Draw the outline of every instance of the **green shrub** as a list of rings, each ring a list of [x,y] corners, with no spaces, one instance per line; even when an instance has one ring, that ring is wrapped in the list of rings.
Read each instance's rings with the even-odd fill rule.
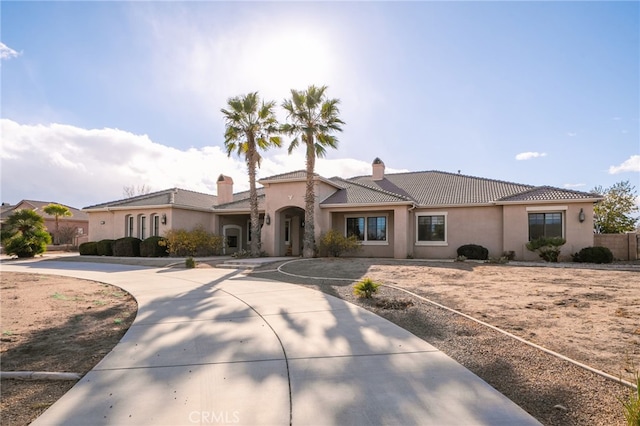
[[[194,268],[196,267],[196,263],[193,257],[187,257],[185,260],[185,267],[188,268]]]
[[[627,426],[640,426],[640,372],[635,372],[636,384],[636,388],[632,390],[627,400],[621,400],[624,408],[624,416],[627,422]]]
[[[125,237],[115,240],[113,243],[113,256],[128,257],[136,257],[140,256],[140,247],[141,239],[134,237]]]
[[[345,237],[342,233],[334,229],[332,229],[321,235],[319,243],[319,253],[326,255],[330,255],[337,258],[343,254],[356,251],[360,249],[361,245],[356,236]]]
[[[459,247],[457,251],[458,256],[464,256],[468,259],[481,260],[488,260],[488,249],[480,245],[472,244],[467,244]]]
[[[171,256],[208,256],[219,255],[223,247],[224,241],[223,237],[206,231],[201,226],[189,231],[181,229],[168,231],[165,237],[166,239],[165,243]]]
[[[586,247],[580,250],[580,252],[573,254],[572,257],[574,262],[593,263],[601,264],[604,263],[611,263],[613,260],[613,255],[611,251],[605,247],[597,246],[595,247]]]
[[[80,255],[97,255],[97,242],[84,242],[86,243],[81,243],[79,246],[79,251]]]
[[[103,239],[105,240],[98,241],[96,244],[96,249],[97,255],[102,256],[113,256],[113,246],[114,240],[110,239]]]
[[[166,238],[158,236],[152,236],[142,241],[140,245],[140,257],[163,257],[168,256],[168,252],[166,242]]]
[[[353,291],[354,295],[368,299],[372,298],[373,294],[377,292],[381,284],[375,282],[369,278],[364,278],[363,280],[355,284]]]
[[[526,248],[531,251],[537,252],[542,259],[548,262],[557,262],[561,251],[560,247],[566,243],[565,239],[558,237],[540,237],[540,238],[533,240],[526,244]]]
[[[5,252],[10,255],[15,255],[20,258],[28,258],[45,252],[47,245],[51,243],[51,236],[46,230],[44,226],[44,219],[34,211],[29,209],[19,209],[9,216],[4,224],[2,224],[0,235]]]

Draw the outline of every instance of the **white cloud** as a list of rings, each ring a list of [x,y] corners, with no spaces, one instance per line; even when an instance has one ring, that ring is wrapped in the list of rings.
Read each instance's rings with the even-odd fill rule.
[[[527,160],[540,157],[544,157],[548,154],[544,153],[534,152],[524,152],[516,155],[515,158],[517,160]]]
[[[584,187],[587,185],[584,183],[574,183],[576,184],[571,183],[567,183],[562,186],[565,188],[571,189]]]
[[[578,136],[577,135],[577,133],[573,132],[567,132],[567,136],[572,137]]]
[[[16,51],[4,44],[4,43],[0,42],[0,58],[1,60],[5,60],[20,56],[21,54],[22,53]]]
[[[609,174],[615,174],[627,172],[640,172],[640,155],[633,155],[630,157],[621,164],[617,166],[609,166]]]
[[[233,177],[235,192],[247,190],[249,185],[244,160],[234,154],[229,158],[224,149],[218,146],[208,146],[181,150],[155,143],[146,135],[139,135],[116,129],[85,129],[69,125],[58,124],[40,125],[24,125],[8,119],[0,119],[0,129],[4,140],[0,148],[2,191],[3,202],[16,203],[22,199],[60,202],[77,208],[123,198],[123,187],[145,185],[155,191],[176,187],[214,194],[218,175],[224,174]],[[257,178],[305,169],[305,164],[302,150],[287,155],[285,147],[263,153],[263,159]],[[317,159],[316,172],[325,177],[348,177],[371,174],[371,166],[368,162],[352,159]],[[387,168],[387,173],[403,171]]]

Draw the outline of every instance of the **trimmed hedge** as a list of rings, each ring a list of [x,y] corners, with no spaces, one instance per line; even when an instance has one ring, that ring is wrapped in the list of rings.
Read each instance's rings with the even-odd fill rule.
[[[573,254],[572,257],[574,262],[587,263],[594,263],[598,264],[607,263],[611,263],[613,260],[613,255],[610,249],[606,247],[597,246],[593,247],[587,247],[580,250],[580,252]]]
[[[113,246],[114,240],[110,239],[103,239],[105,240],[98,241],[97,244],[97,255],[102,256],[113,256]]]
[[[159,236],[153,236],[143,240],[140,244],[140,256],[145,257],[163,257],[168,256],[167,244],[166,243],[166,238]],[[164,244],[160,244],[161,241]]]
[[[465,244],[467,245],[460,246],[457,250],[458,256],[463,256],[468,259],[481,260],[488,260],[488,249],[480,245],[472,244]]]
[[[136,257],[140,256],[140,247],[141,239],[134,237],[126,237],[115,240],[113,244],[113,255],[123,257]]]
[[[79,251],[80,255],[97,255],[97,242],[84,242],[86,243],[81,243],[79,246]]]

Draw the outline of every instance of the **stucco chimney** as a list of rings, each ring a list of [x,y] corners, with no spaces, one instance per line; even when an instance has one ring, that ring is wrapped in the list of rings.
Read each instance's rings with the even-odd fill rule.
[[[218,204],[223,204],[228,203],[233,201],[233,181],[231,177],[225,176],[221,174],[217,181],[217,200]]]
[[[375,182],[376,181],[384,179],[384,173],[385,167],[384,163],[380,159],[376,157],[373,162],[372,165],[372,178]]]

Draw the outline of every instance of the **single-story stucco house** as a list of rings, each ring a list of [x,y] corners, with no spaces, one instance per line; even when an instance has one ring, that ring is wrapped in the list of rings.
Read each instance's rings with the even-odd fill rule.
[[[526,243],[540,236],[559,236],[567,239],[560,255],[565,257],[593,244],[593,206],[601,197],[595,194],[546,186],[533,186],[439,171],[431,171],[385,174],[385,164],[376,158],[372,165],[372,174],[348,179],[314,176],[316,193],[315,224],[316,239],[330,228],[348,235],[356,235],[363,245],[357,256],[369,257],[449,259],[457,257],[456,249],[463,244],[478,244],[488,248],[490,256],[498,257],[507,251],[513,251],[518,260],[537,260],[538,256],[525,248]],[[92,241],[132,236],[143,239],[153,235],[163,235],[170,229],[193,229],[196,225],[226,238],[225,255],[249,248],[249,232],[250,214],[248,191],[233,194],[233,182],[230,177],[219,175],[216,196],[176,188],[86,207],[89,218],[89,233]],[[304,221],[305,171],[296,171],[260,179],[259,202],[262,250],[271,256],[301,256]]]
[[[89,218],[86,212],[73,207],[64,205],[69,209],[71,216],[58,218],[58,229],[67,231],[65,236],[69,239],[68,243],[76,245],[89,240],[88,236]],[[56,228],[56,221],[55,217],[46,213],[43,209],[50,204],[61,204],[54,202],[45,202],[41,201],[24,199],[14,205],[3,203],[0,212],[0,223],[4,223],[16,210],[26,209],[34,211],[43,217],[45,227],[49,233],[53,234]]]

